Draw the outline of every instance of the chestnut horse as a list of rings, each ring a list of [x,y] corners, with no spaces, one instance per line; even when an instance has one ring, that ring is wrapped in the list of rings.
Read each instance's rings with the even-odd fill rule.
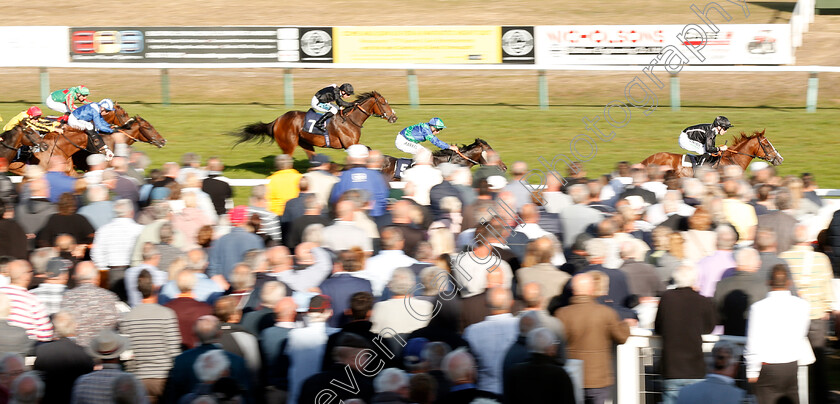
[[[314,147],[327,147],[337,149],[345,149],[350,146],[359,143],[363,124],[369,116],[381,117],[391,123],[397,122],[397,117],[385,98],[377,92],[373,91],[359,95],[355,101],[353,106],[342,111],[330,120],[326,127],[329,138],[329,146],[325,136],[308,132],[304,126],[305,111],[289,111],[270,123],[259,122],[245,126],[239,133],[234,133],[239,139],[234,145],[253,140],[258,138],[260,143],[264,141],[266,137],[275,142],[282,149],[283,153],[291,156],[298,145],[304,149],[310,159],[315,154]]]
[[[467,145],[460,145],[458,153],[448,149],[440,150],[433,153],[433,167],[443,163],[451,163],[467,167],[472,167],[475,165],[487,165],[486,159],[487,151],[493,150],[485,140],[476,138],[473,144]],[[385,155],[381,172],[388,178],[394,178],[398,158]],[[508,169],[503,162],[499,161],[500,167],[504,172]]]
[[[48,146],[47,150],[34,155],[39,159],[39,165],[47,170],[49,159],[53,156],[61,156],[66,158],[68,162],[67,166],[68,174],[76,172],[71,157],[78,151],[85,151],[92,154],[99,152],[88,148],[88,136],[86,132],[66,125],[62,133],[52,132],[46,135],[44,139]],[[136,115],[114,130],[124,134],[128,140],[125,143],[130,144],[137,141],[151,144],[159,148],[163,147],[166,141],[149,122]],[[103,135],[104,140],[110,135]]]
[[[740,137],[733,138],[734,144],[721,154],[719,162],[714,165],[738,165],[744,170],[755,157],[769,162],[775,166],[781,165],[784,159],[764,135],[766,131],[762,130],[749,136],[742,132]],[[670,167],[680,177],[689,177],[694,175],[693,167],[682,167],[682,154],[661,152],[650,156],[640,163],[644,165],[656,165]]]
[[[38,145],[44,148],[48,147],[45,143],[41,141],[40,134],[35,130],[19,123],[18,125],[0,135],[0,157],[5,158],[10,165],[10,171],[19,174],[23,174],[26,161],[22,161],[14,162],[18,156],[18,152],[21,146],[33,146]],[[21,163],[19,164],[10,164],[12,163]]]

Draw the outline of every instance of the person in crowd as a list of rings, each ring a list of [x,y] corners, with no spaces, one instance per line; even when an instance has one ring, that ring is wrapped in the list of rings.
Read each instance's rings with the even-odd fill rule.
[[[130,266],[133,247],[144,226],[134,221],[134,205],[130,200],[120,199],[114,203],[114,213],[115,217],[112,221],[98,229],[95,234],[90,255],[93,262],[100,271],[108,271],[108,285],[113,290],[120,290],[125,294],[123,279],[125,270]],[[124,301],[126,296],[120,296]]]
[[[77,327],[77,334],[76,341],[79,345],[87,347],[93,338],[103,330],[113,330],[119,321],[117,306],[119,299],[115,293],[100,287],[100,273],[91,261],[83,261],[76,265],[75,274],[76,287],[65,292],[60,306],[62,311],[68,311],[76,315]]]
[[[6,265],[6,271],[10,282],[4,286],[0,286],[0,293],[4,293],[9,298],[11,307],[6,320],[9,325],[24,328],[29,338],[39,341],[50,341],[53,336],[53,327],[50,322],[46,308],[37,296],[27,290],[32,279],[32,268],[29,262],[24,260],[13,260]]]
[[[474,400],[483,398],[500,402],[500,396],[491,392],[480,389],[476,387],[477,380],[476,361],[466,348],[460,348],[451,352],[444,357],[441,366],[451,384],[451,388],[446,394],[439,398],[438,402],[445,404],[468,404],[474,402]]]
[[[59,311],[61,302],[65,293],[69,276],[69,272],[74,266],[73,262],[67,259],[56,257],[52,257],[47,263],[45,271],[46,278],[38,287],[29,291],[36,296],[45,306],[49,315],[52,315]]]
[[[792,402],[798,402],[798,362],[801,358],[803,340],[808,335],[810,311],[807,301],[791,295],[787,270],[781,266],[774,267],[769,281],[770,291],[767,296],[750,307],[745,354],[747,380],[754,386],[754,392],[759,403],[774,403],[785,397]]]
[[[333,266],[332,274],[319,285],[322,294],[330,297],[335,314],[328,321],[329,327],[340,328],[350,321],[351,316],[345,312],[351,307],[352,296],[360,292],[372,293],[371,281],[357,276],[362,268],[361,263],[364,253],[358,248],[351,249],[339,252],[337,259]]]
[[[766,280],[759,277],[757,272],[760,267],[760,259],[757,251],[751,248],[742,248],[735,253],[736,265],[736,271],[732,276],[722,279],[717,285],[713,299],[718,311],[719,321],[723,326],[724,335],[745,336],[747,330],[749,309],[752,304],[766,297],[768,291]]]
[[[195,364],[199,356],[211,350],[220,350],[218,343],[222,333],[219,319],[211,315],[206,315],[198,318],[191,332],[199,343],[196,347],[183,352],[175,358],[173,365],[169,372],[164,390],[163,401],[169,403],[176,403],[185,395],[191,392],[199,382],[195,369]],[[239,388],[246,393],[246,403],[253,403],[253,381],[243,358],[225,351],[225,355],[230,363],[230,377],[234,379]]]
[[[509,376],[505,381],[504,397],[506,402],[514,403],[519,402],[538,403],[561,402],[575,402],[575,397],[571,379],[562,366],[554,360],[557,347],[557,338],[554,332],[546,328],[537,328],[527,333],[527,347],[532,356],[525,362],[518,364],[511,369]]]
[[[603,214],[599,211],[587,205],[589,194],[587,186],[582,184],[577,184],[568,188],[568,194],[572,199],[573,205],[568,206],[559,212],[561,221],[563,224],[563,246],[571,246],[574,242],[577,236],[587,230],[589,226],[600,222],[603,218]]]
[[[288,234],[281,235],[281,231],[279,219],[275,213],[268,210],[268,203],[266,197],[266,186],[262,184],[251,187],[251,194],[248,207],[247,216],[251,217],[256,214],[260,220],[260,228],[256,234],[262,237],[267,237],[275,242],[286,241]]]
[[[173,310],[156,303],[154,292],[156,288],[153,280],[153,276],[147,269],[142,269],[133,283],[140,296],[141,300],[134,306],[130,312],[125,313],[119,325],[120,334],[125,335],[129,340],[134,356],[128,368],[144,385],[150,402],[156,402],[163,393],[166,379],[174,359],[181,351],[181,338],[176,315]]]
[[[413,184],[414,194],[414,201],[423,206],[429,206],[430,202],[430,192],[433,187],[440,184],[443,180],[443,176],[440,170],[433,166],[434,160],[432,153],[427,150],[419,150],[414,156],[414,164],[402,174],[402,181]]]
[[[181,338],[181,343],[185,350],[193,348],[196,342],[196,335],[191,331],[199,318],[213,314],[213,309],[209,304],[195,300],[192,294],[192,291],[196,283],[196,276],[192,271],[182,270],[176,276],[176,284],[180,292],[178,297],[166,303],[164,307],[171,309],[175,313],[177,320]]]
[[[411,290],[417,283],[414,272],[407,268],[401,267],[394,270],[390,280],[387,285],[387,291],[390,299],[374,304],[373,313],[371,319],[373,332],[377,333],[385,329],[390,329],[401,334],[408,334],[427,325],[431,316],[433,307],[430,302],[415,298],[410,294]]]
[[[358,189],[365,190],[368,195],[368,200],[371,205],[369,214],[374,220],[386,214],[387,200],[389,193],[388,186],[382,176],[378,171],[372,170],[366,167],[366,160],[369,156],[369,151],[367,147],[361,144],[357,144],[347,147],[347,169],[341,175],[337,183],[333,186],[329,199],[330,203],[334,204],[343,196],[346,191],[353,189]]]
[[[225,292],[218,283],[209,278],[205,272],[207,265],[207,255],[203,249],[199,248],[195,248],[187,252],[186,260],[176,260],[167,270],[170,279],[172,279],[162,286],[158,295],[158,303],[163,305],[179,296],[180,292],[175,278],[180,271],[189,271],[194,274],[196,281],[191,293],[194,299],[200,302],[211,304]]]
[[[735,379],[738,370],[740,351],[735,345],[727,341],[718,341],[712,349],[712,360],[708,373],[703,381],[687,386],[680,390],[677,400],[677,404],[707,403],[738,404],[744,402],[746,392],[735,385]]]
[[[74,382],[71,403],[96,403],[113,402],[116,398],[111,387],[118,378],[126,375],[131,377],[133,386],[132,392],[129,396],[133,397],[141,403],[147,403],[145,390],[143,386],[133,375],[122,370],[120,356],[130,345],[128,339],[108,329],[104,329],[95,336],[90,342],[90,353],[95,360],[101,364],[101,369],[81,376]]]
[[[213,203],[216,213],[221,216],[227,212],[226,206],[228,202],[232,200],[233,196],[233,190],[226,180],[228,179],[223,176],[224,165],[222,161],[219,157],[210,157],[207,161],[207,177],[203,179],[201,187],[202,191],[209,195]]]
[[[250,250],[261,249],[265,246],[260,237],[246,229],[248,219],[246,215],[248,209],[244,206],[237,206],[229,212],[229,219],[233,227],[229,233],[214,241],[210,250],[207,271],[207,275],[221,286],[223,290],[228,290],[230,273],[237,262],[241,262],[245,253]]]
[[[394,368],[388,368],[381,371],[374,379],[374,389],[375,393],[371,400],[371,403],[390,404],[410,403],[409,398],[409,377],[404,370]]]
[[[27,258],[27,254],[29,247],[27,236],[23,228],[12,216],[14,216],[12,205],[7,203],[0,199],[0,255],[23,259]],[[2,187],[2,173],[0,173],[0,187]],[[5,216],[8,211],[9,217]]]
[[[717,239],[716,243],[717,249],[713,254],[702,259],[697,264],[697,284],[700,294],[707,297],[713,297],[717,283],[724,277],[734,271],[735,265],[733,250],[737,239],[737,235],[732,227],[723,225],[716,228]]]
[[[816,359],[810,368],[809,380],[812,394],[812,401],[823,402],[827,400],[826,394],[828,390],[826,383],[826,338],[829,325],[828,321],[835,305],[835,293],[832,286],[833,276],[830,260],[825,254],[815,251],[809,240],[807,224],[800,224],[795,227],[794,238],[796,244],[780,255],[789,268],[792,282],[798,295],[809,303],[810,311],[810,325],[808,337]]]
[[[759,229],[764,228],[768,228],[775,232],[778,252],[783,252],[787,251],[796,243],[794,233],[798,221],[793,215],[792,196],[789,189],[782,187],[773,191],[775,209],[757,217],[757,225]]]
[[[293,168],[293,159],[288,155],[280,154],[275,157],[276,172],[268,177],[269,182],[266,186],[267,194],[267,198],[269,205],[269,210],[279,216],[283,215],[287,201],[298,196],[299,192],[298,184],[302,176],[298,171]]]
[[[77,326],[74,314],[64,311],[60,311],[53,316],[53,322],[55,330],[55,337],[52,341],[40,344],[35,349],[36,360],[32,368],[41,374],[47,387],[44,398],[44,402],[55,403],[69,403],[74,382],[80,376],[91,372],[94,368],[94,362],[83,346],[77,344],[75,340]]]
[[[24,356],[31,353],[34,345],[34,341],[28,338],[25,329],[15,326],[9,324],[8,319],[11,309],[11,302],[8,296],[0,292],[0,352],[9,352],[18,354]]]
[[[310,300],[307,316],[307,327],[295,329],[289,332],[284,354],[288,356],[290,363],[288,371],[288,402],[297,402],[303,385],[306,380],[317,373],[321,365],[328,337],[337,330],[326,326],[327,319],[333,315],[329,298],[323,295],[316,295]]]
[[[12,391],[12,387],[14,383],[25,371],[24,357],[15,353],[0,353],[0,401],[7,403],[10,402]]]
[[[86,218],[93,227],[97,230],[108,223],[114,218],[114,214],[113,210],[114,202],[109,200],[108,189],[105,185],[88,185],[86,192],[86,196],[88,203],[80,208],[77,212]]]
[[[555,253],[554,242],[548,236],[535,239],[528,244],[527,252],[521,268],[517,270],[516,275],[517,285],[520,289],[526,284],[533,282],[539,283],[543,289],[542,295],[552,297],[562,292],[568,281],[571,277],[568,273],[561,271],[550,262]]]
[[[143,298],[140,292],[137,288],[137,280],[140,273],[144,270],[151,275],[155,292],[167,282],[169,278],[169,274],[164,270],[159,269],[161,261],[161,255],[158,247],[151,243],[146,243],[143,247],[143,264],[128,268],[125,273],[125,285],[128,299],[127,303],[132,307],[137,306]]]
[[[275,275],[277,279],[282,282],[290,289],[297,292],[309,292],[314,288],[321,284],[329,275],[333,267],[333,259],[329,250],[320,246],[313,242],[305,242],[298,245],[295,251],[295,260],[296,270],[287,270],[280,272]]]
[[[353,247],[359,247],[368,254],[372,254],[373,250],[373,242],[366,232],[353,222],[355,207],[355,202],[351,200],[342,200],[335,205],[336,220],[332,225],[328,226],[323,229],[323,246],[333,251],[338,251],[347,250]]]
[[[594,299],[596,293],[592,273],[582,273],[572,277],[572,289],[574,294],[568,306],[559,309],[555,314],[563,323],[566,334],[567,354],[570,359],[579,359],[584,361],[584,392],[587,402],[602,403],[611,396],[614,379],[611,369],[612,352],[613,343],[623,344],[629,336],[630,331],[627,321],[621,321],[616,311],[608,306],[597,303]]]
[[[332,188],[339,179],[330,172],[331,164],[331,160],[329,156],[322,154],[316,154],[310,161],[310,169],[302,175],[307,179],[311,192],[316,195],[316,199],[322,208],[328,205]]]
[[[702,347],[702,335],[711,333],[717,323],[717,314],[712,300],[699,294],[694,287],[696,274],[691,266],[681,266],[674,273],[675,288],[664,291],[661,297],[655,320],[655,333],[662,336],[663,351],[662,366],[662,376],[664,380],[663,396],[665,403],[674,403],[681,389],[686,386],[702,381],[705,373],[705,365]]]
[[[261,289],[259,294],[261,307],[257,310],[246,313],[242,318],[241,325],[244,330],[255,336],[259,336],[264,330],[274,325],[276,321],[275,314],[275,307],[282,298],[286,296],[286,288],[281,282],[273,281],[269,281],[264,284]]]
[[[11,387],[11,402],[16,403],[36,403],[41,401],[45,393],[45,386],[37,372],[25,372],[15,380]]]
[[[280,367],[277,362],[282,347],[287,338],[290,331],[298,326],[296,324],[297,305],[292,297],[284,297],[278,301],[274,308],[275,316],[277,320],[272,326],[263,330],[259,337],[263,368],[264,373],[270,376],[270,370],[276,367]]]
[[[348,404],[361,402],[365,403],[370,402],[374,394],[374,374],[366,370],[361,362],[356,359],[362,352],[371,348],[371,340],[359,335],[349,332],[343,332],[333,335],[337,336],[331,357],[325,360],[330,364],[326,369],[307,378],[302,386],[298,402],[303,403],[316,402],[316,397],[321,394],[325,386],[330,384],[332,380],[344,380],[350,376],[356,383],[356,389],[349,389],[337,388],[333,390],[337,398]]]
[[[95,231],[93,227],[85,217],[77,213],[77,205],[76,198],[69,192],[60,195],[57,204],[57,213],[52,215],[38,233],[35,244],[39,247],[53,246],[55,243],[55,238],[60,234],[71,234],[80,244],[91,244]]]
[[[365,261],[365,269],[356,276],[369,280],[375,296],[381,296],[385,287],[387,282],[390,281],[395,268],[408,267],[419,262],[415,259],[408,256],[404,253],[405,240],[401,229],[393,226],[387,226],[381,232],[381,238],[382,250],[376,255],[369,258]]]
[[[757,274],[762,280],[768,279],[770,272],[774,266],[781,264],[787,266],[786,260],[778,257],[777,240],[775,232],[769,228],[759,227],[756,232],[756,238],[754,243],[754,247],[759,253],[761,264]]]
[[[499,395],[503,392],[502,367],[505,351],[500,347],[508,347],[515,342],[518,332],[518,323],[519,319],[513,316],[510,311],[513,303],[511,291],[501,288],[488,289],[487,304],[491,314],[486,317],[484,321],[471,325],[464,330],[463,337],[467,341],[479,364],[478,373],[478,388]]]

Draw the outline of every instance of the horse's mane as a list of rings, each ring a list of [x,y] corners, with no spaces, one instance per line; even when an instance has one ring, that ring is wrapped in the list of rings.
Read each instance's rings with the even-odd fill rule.
[[[375,97],[373,96],[379,93],[375,91],[370,91],[372,92],[367,92],[358,94],[356,99],[353,103],[361,103],[372,97]]]
[[[752,135],[748,135],[744,132],[740,132],[740,135],[734,135],[733,138],[733,145],[742,143],[753,139],[764,134],[764,131],[755,131]]]

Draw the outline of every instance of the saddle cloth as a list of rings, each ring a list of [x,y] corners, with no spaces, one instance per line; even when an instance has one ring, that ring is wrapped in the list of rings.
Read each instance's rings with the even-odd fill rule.
[[[314,125],[324,114],[318,112],[311,108],[305,113],[304,124],[304,131],[315,134],[320,135],[327,135],[327,132],[321,130]],[[326,121],[325,126],[326,127],[333,118],[331,118]]]
[[[413,159],[409,158],[398,158],[395,164],[394,177],[396,179],[400,179],[404,172],[413,165]]]

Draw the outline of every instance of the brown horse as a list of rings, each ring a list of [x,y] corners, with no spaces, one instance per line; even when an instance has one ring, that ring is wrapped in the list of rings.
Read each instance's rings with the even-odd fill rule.
[[[35,130],[19,123],[18,125],[0,135],[0,157],[4,158],[10,163],[20,163],[18,164],[10,164],[10,171],[18,174],[22,174],[27,161],[14,161],[18,156],[19,149],[23,146],[33,146],[37,145],[43,148],[48,147],[45,143],[41,141],[39,133]]]
[[[733,138],[734,144],[721,154],[719,162],[714,165],[738,165],[744,170],[755,157],[769,162],[775,166],[781,165],[784,159],[764,135],[766,131],[762,130],[749,136],[742,132],[740,136]],[[689,177],[694,175],[694,168],[682,166],[682,154],[661,152],[650,156],[641,162],[644,166],[655,165],[669,167],[681,177]]]
[[[475,165],[486,165],[487,151],[493,150],[487,142],[482,139],[476,138],[473,144],[467,145],[461,145],[459,148],[459,153],[449,149],[439,150],[433,153],[433,165],[436,166],[443,163],[451,163],[467,167],[472,167]],[[388,178],[394,178],[398,158],[385,155],[381,172]],[[503,162],[499,161],[500,167],[504,172],[508,169]]]
[[[99,152],[88,148],[88,136],[86,132],[66,125],[62,133],[52,132],[43,137],[48,146],[45,152],[35,153],[40,165],[47,170],[49,159],[53,156],[61,156],[67,159],[68,173],[75,173],[75,167],[72,160],[72,156],[79,151],[83,151],[94,154]],[[160,148],[164,146],[166,141],[149,122],[138,116],[129,119],[123,124],[114,130],[123,133],[128,139],[126,143],[130,144],[136,141],[152,144]],[[102,139],[107,139],[110,135],[104,135]]]
[[[306,113],[302,111],[289,111],[270,123],[259,122],[245,126],[241,131],[232,135],[240,138],[233,146],[256,139],[261,143],[266,137],[275,142],[282,149],[283,153],[291,156],[298,145],[304,149],[310,159],[315,154],[314,147],[325,147],[337,149],[345,149],[354,144],[358,144],[364,122],[371,116],[380,117],[391,123],[396,122],[397,117],[385,98],[377,92],[373,91],[359,95],[355,101],[353,106],[340,112],[326,125],[329,142],[325,136],[311,133],[307,131],[304,120]]]

